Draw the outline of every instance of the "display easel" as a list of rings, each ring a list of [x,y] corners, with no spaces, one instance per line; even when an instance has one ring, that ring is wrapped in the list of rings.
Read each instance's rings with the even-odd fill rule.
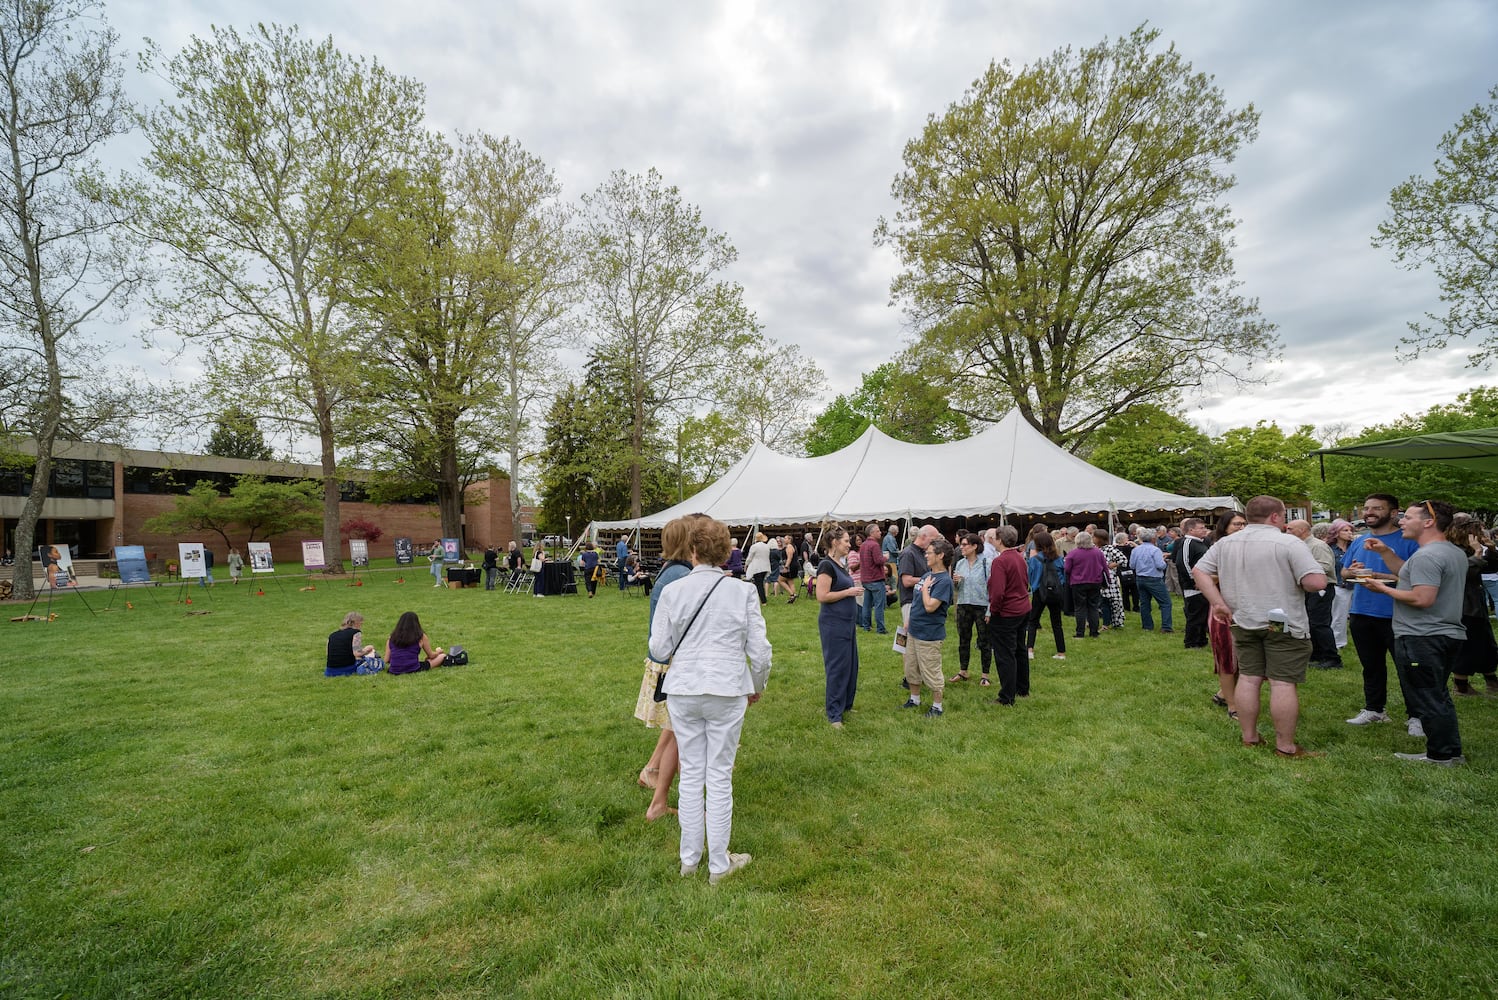
[[[53,595],[57,590],[55,583],[49,580],[46,587],[47,601],[46,614],[41,616],[33,614],[40,599],[42,591],[38,590],[34,593],[33,601],[25,614],[11,619],[12,622],[41,621],[50,623],[56,620],[57,616],[52,610]],[[82,595],[81,591],[74,587],[69,587],[68,591],[76,595],[93,617],[97,617],[97,613]]]
[[[183,577],[176,603],[192,606],[192,598],[187,593],[191,585],[190,581],[198,580],[201,588],[204,592],[203,596],[211,603],[211,595],[212,587],[200,582],[205,578],[193,577]],[[212,609],[192,611],[185,612],[189,615],[210,614]]]
[[[158,603],[152,591],[161,586],[160,581],[148,581],[124,582],[111,583],[109,587],[110,595],[108,603],[99,610],[108,612],[118,610],[112,607],[118,592],[136,589],[145,589],[150,597],[153,603]],[[127,599],[127,607],[132,606]]]

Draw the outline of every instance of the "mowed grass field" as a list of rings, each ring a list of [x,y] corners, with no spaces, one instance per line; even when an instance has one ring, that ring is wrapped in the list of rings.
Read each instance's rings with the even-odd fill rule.
[[[1354,728],[1342,722],[1362,705],[1359,670],[1313,673],[1303,689],[1302,742],[1328,756],[1299,762],[1240,747],[1237,731],[1207,699],[1213,688],[1207,653],[1181,649],[1181,637],[1127,630],[1073,643],[1063,664],[1041,634],[1031,697],[1010,710],[984,703],[996,689],[952,685],[941,721],[900,712],[899,663],[883,637],[864,636],[858,706],[841,733],[825,725],[815,603],[766,608],[776,662],[765,699],[749,710],[737,766],[733,848],[754,853],[754,864],[718,887],[677,876],[675,821],[643,822],[648,794],[634,783],[656,736],[631,719],[644,645],[646,601],[606,588],[596,600],[433,589],[419,567],[399,585],[384,571],[359,588],[321,581],[315,591],[220,586],[179,606],[174,588],[129,594],[135,609],[92,616],[74,598],[58,599],[54,623],[0,623],[0,995],[8,997],[1398,997],[1493,997],[1498,985],[1498,699],[1458,702],[1470,767],[1449,770],[1397,763],[1391,752],[1418,748],[1399,724]],[[401,610],[417,610],[434,642],[469,646],[471,666],[406,677],[322,678],[324,640],[350,608],[367,615],[366,635],[380,643]],[[956,671],[955,628],[945,658]]]

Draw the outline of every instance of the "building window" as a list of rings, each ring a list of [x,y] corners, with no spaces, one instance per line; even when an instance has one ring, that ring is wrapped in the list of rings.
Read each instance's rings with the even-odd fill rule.
[[[114,499],[114,463],[102,461],[85,461],[84,466],[87,496],[91,499]]]
[[[53,465],[49,495],[58,498],[82,498],[86,495],[84,463],[80,460],[68,459],[56,459]]]

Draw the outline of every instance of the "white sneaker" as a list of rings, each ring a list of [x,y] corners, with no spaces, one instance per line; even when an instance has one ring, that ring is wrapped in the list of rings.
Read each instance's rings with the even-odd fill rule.
[[[1432,764],[1438,766],[1451,767],[1460,766],[1466,764],[1466,759],[1462,754],[1450,758],[1442,759],[1431,758],[1427,754],[1395,753],[1395,758],[1408,762],[1416,762]]]
[[[688,865],[683,863],[680,868],[680,873],[681,877],[690,877],[695,875],[698,870],[698,864]]]
[[[1416,717],[1412,717],[1408,720],[1407,727],[1408,736],[1421,738],[1425,737],[1425,732],[1421,720]]]
[[[1053,659],[1058,660],[1065,660],[1067,655],[1063,653],[1053,654]]]
[[[1361,726],[1376,722],[1387,722],[1391,721],[1389,716],[1383,712],[1375,712],[1367,709],[1363,709],[1353,717],[1346,720],[1348,724]]]
[[[709,879],[710,885],[715,885],[725,878],[748,865],[753,857],[747,853],[730,853],[728,857],[729,861],[729,867],[725,872],[710,874]]]

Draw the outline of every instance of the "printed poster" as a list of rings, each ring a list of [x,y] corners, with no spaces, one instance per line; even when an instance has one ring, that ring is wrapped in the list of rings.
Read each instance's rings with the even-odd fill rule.
[[[207,574],[203,543],[190,542],[186,543],[178,543],[179,555],[180,576],[185,579],[204,579]]]
[[[445,563],[458,562],[462,561],[462,551],[461,540],[457,538],[445,538],[441,540]]]
[[[395,554],[397,565],[411,565],[414,559],[414,548],[412,539],[408,537],[397,537],[394,542]]]
[[[251,542],[247,545],[250,565],[253,573],[274,573],[274,561],[270,544],[266,542]]]
[[[126,584],[151,582],[144,546],[116,546],[114,550],[120,582]]]
[[[304,568],[310,571],[324,569],[327,565],[324,553],[322,540],[305,540],[302,542],[303,562]]]
[[[369,566],[368,540],[362,539],[350,539],[349,544],[351,564],[356,568],[365,568]]]
[[[73,567],[70,548],[66,544],[38,545],[38,550],[47,587],[71,587],[73,579]]]

